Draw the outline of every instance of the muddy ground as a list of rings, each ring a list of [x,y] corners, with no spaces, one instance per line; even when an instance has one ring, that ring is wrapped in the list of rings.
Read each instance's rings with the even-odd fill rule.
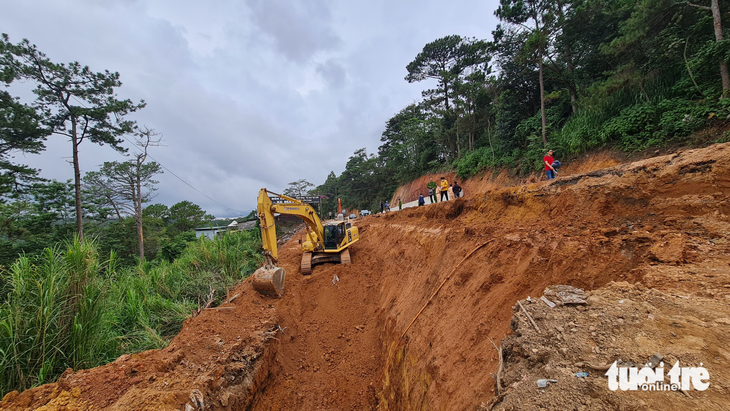
[[[283,246],[279,256],[288,273],[283,299],[262,298],[246,282],[230,293],[234,300],[189,320],[167,349],[126,356],[107,366],[64,374],[59,381],[18,394],[10,393],[0,404],[0,409],[97,409],[372,410],[574,409],[663,409],[669,404],[696,409],[728,409],[728,389],[727,310],[730,299],[730,144],[723,144],[595,170],[588,162],[575,166],[576,173],[563,172],[557,180],[504,187],[495,179],[466,186],[467,198],[360,219],[361,240],[352,247],[352,265],[319,265],[309,277],[298,275],[300,253],[297,235]],[[638,362],[655,352],[689,363],[704,362],[711,375],[709,390],[685,394],[611,392],[597,371],[577,382],[578,362],[607,363],[618,357]],[[539,298],[546,287],[556,284],[572,285],[593,293],[595,304],[584,309],[528,305],[547,332],[531,337],[527,324],[513,321],[515,303],[528,297]],[[505,348],[504,391],[495,392],[499,357],[491,341]],[[644,310],[620,315],[613,312],[618,297]],[[541,392],[534,384],[541,377],[560,381]],[[607,318],[590,317],[605,311]]]

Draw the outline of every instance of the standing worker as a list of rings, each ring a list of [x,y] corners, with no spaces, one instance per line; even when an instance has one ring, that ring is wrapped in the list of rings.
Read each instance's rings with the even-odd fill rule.
[[[556,176],[555,170],[552,165],[554,161],[553,155],[553,151],[549,150],[544,158],[545,170],[547,175],[547,179],[550,180],[555,178]]]
[[[462,190],[461,188],[455,180],[452,187],[452,189],[455,198],[459,198],[461,195]]]
[[[432,204],[437,202],[436,197],[436,192],[437,186],[436,182],[433,181],[432,177],[427,185],[427,186],[430,199],[430,203]]]
[[[402,210],[402,202],[400,196],[398,199],[398,205],[399,211]]]
[[[446,177],[441,177],[441,189],[440,187],[441,193],[441,201],[444,201],[444,196],[446,200],[447,201],[449,200],[448,193],[449,186],[448,181],[444,178]]]

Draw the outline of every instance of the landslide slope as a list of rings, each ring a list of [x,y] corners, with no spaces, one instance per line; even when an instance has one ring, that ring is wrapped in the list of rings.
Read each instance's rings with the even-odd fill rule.
[[[167,349],[126,356],[102,368],[66,373],[58,382],[7,396],[0,404],[0,409],[298,409],[360,410],[365,409],[469,410],[489,401],[494,395],[498,357],[490,339],[497,344],[511,332],[512,307],[518,299],[540,296],[547,285],[566,284],[594,291],[615,280],[730,303],[728,265],[730,222],[730,143],[559,178],[555,181],[469,192],[467,198],[365,218],[357,223],[363,236],[352,248],[352,265],[319,265],[309,277],[298,275],[300,234],[281,247],[281,262],[288,272],[285,297],[277,300],[258,296],[246,282],[230,293],[237,299],[189,320]],[[692,265],[694,275],[682,268]]]

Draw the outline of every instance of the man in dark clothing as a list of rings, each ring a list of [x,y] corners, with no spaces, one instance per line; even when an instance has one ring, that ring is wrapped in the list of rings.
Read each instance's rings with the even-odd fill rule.
[[[422,194],[423,193],[419,193],[418,204],[418,206],[424,206],[425,204],[425,200]]]
[[[384,211],[384,202],[382,201],[381,200],[380,205],[381,213],[385,212]]]
[[[452,188],[454,195],[455,198],[459,198],[461,195],[462,188],[461,190],[461,188],[455,180]]]

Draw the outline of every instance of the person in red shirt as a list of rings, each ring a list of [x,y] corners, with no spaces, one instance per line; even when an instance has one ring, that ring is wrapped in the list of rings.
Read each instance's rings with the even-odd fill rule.
[[[548,180],[554,179],[556,177],[555,170],[552,165],[554,161],[553,155],[553,151],[549,150],[547,154],[544,158],[544,160],[545,168]]]

